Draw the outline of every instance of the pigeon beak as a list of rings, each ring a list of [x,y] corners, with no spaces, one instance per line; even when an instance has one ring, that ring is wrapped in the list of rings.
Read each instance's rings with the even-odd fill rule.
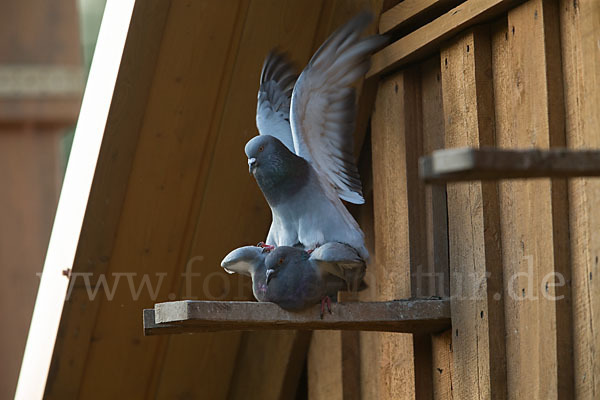
[[[266,272],[266,284],[268,285],[272,277],[276,276],[276,273],[277,271],[273,269],[267,269]]]
[[[256,165],[256,158],[250,158],[248,159],[249,173],[252,174],[254,169],[255,169]]]

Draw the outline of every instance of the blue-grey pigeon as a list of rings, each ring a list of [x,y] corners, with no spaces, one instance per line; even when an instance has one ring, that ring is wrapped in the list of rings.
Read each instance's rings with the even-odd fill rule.
[[[354,290],[358,290],[365,271],[365,263],[353,248],[345,244],[330,242],[319,247],[311,253],[295,247],[279,246],[269,253],[265,259],[266,295],[266,300],[277,304],[287,310],[300,310],[321,302],[321,318],[326,304],[330,312],[330,296],[343,289],[339,284],[345,281],[344,286],[352,285]]]
[[[229,273],[238,273],[252,277],[253,296],[259,301],[271,301],[286,309],[299,310],[322,301],[329,301],[329,296],[334,297],[338,291],[346,289],[358,290],[364,287],[363,279],[366,267],[364,262],[354,248],[344,244],[332,242],[324,244],[311,253],[298,248],[282,246],[270,252],[255,246],[245,246],[232,251],[223,259],[221,266]]]
[[[245,149],[249,167],[272,210],[273,221],[266,241],[267,245],[292,246],[300,244],[307,249],[314,249],[327,242],[342,242],[354,247],[363,259],[368,259],[363,233],[340,199],[359,204],[364,203],[360,178],[353,157],[353,137],[356,109],[354,82],[365,74],[369,67],[370,55],[388,40],[376,35],[361,39],[360,34],[372,20],[372,15],[365,12],[358,15],[330,36],[314,55],[293,86],[291,97],[289,120],[286,118],[286,96],[295,77],[292,69],[282,57],[272,54],[264,64],[257,110],[257,125],[261,134],[248,142]],[[288,120],[294,149],[290,148],[287,128]]]

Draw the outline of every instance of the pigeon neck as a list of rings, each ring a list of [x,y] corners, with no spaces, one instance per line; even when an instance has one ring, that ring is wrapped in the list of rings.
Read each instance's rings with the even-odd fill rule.
[[[281,203],[286,199],[298,192],[306,183],[309,177],[309,166],[307,161],[297,155],[289,153],[289,158],[281,163],[267,175],[257,179],[258,184],[266,199],[270,206],[275,206]]]

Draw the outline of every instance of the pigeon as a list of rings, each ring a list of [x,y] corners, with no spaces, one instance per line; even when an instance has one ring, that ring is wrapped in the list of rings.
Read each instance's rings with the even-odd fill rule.
[[[340,242],[354,247],[362,258],[367,260],[369,255],[364,242],[364,234],[341,200],[357,204],[364,203],[360,178],[353,157],[353,133],[355,122],[356,95],[352,84],[366,73],[369,67],[371,54],[387,42],[386,38],[376,35],[361,39],[360,34],[372,20],[371,13],[362,12],[330,36],[314,55],[296,81],[292,68],[282,56],[272,53],[264,63],[257,109],[257,125],[260,134],[249,141],[245,148],[250,173],[254,176],[271,209],[273,220],[266,241],[268,247],[301,245],[307,249],[314,249],[327,242]],[[289,88],[293,83],[293,87],[287,116]],[[292,138],[293,150],[290,145],[289,134]]]
[[[347,245],[333,242],[324,244],[311,253],[299,248],[281,246],[270,252],[255,246],[245,246],[232,251],[221,261],[221,266],[229,273],[237,273],[251,277],[254,297],[260,302],[271,301],[285,309],[298,310],[317,303],[321,300],[331,297],[335,298],[337,292],[353,286],[351,290],[361,290],[366,286],[362,280],[366,268],[365,263],[354,249]],[[277,275],[279,279],[273,280]]]
[[[350,278],[355,284],[363,280],[365,269],[365,263],[353,248],[344,244],[331,242],[323,245],[311,253],[295,247],[280,246],[269,252],[264,262],[266,267],[265,275],[266,281],[266,300],[277,304],[281,307],[288,310],[301,310],[321,302],[321,319],[323,315],[325,303],[331,313],[331,294],[343,289],[339,283],[351,284],[346,279]],[[358,285],[354,288],[358,290]]]

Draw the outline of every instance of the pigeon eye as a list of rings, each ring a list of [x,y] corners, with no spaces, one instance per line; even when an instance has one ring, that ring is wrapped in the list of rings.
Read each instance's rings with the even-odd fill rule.
[[[264,146],[260,146],[258,149],[259,152],[262,152],[264,150]]]
[[[284,258],[280,258],[278,261],[278,264],[282,264],[284,262]]]

